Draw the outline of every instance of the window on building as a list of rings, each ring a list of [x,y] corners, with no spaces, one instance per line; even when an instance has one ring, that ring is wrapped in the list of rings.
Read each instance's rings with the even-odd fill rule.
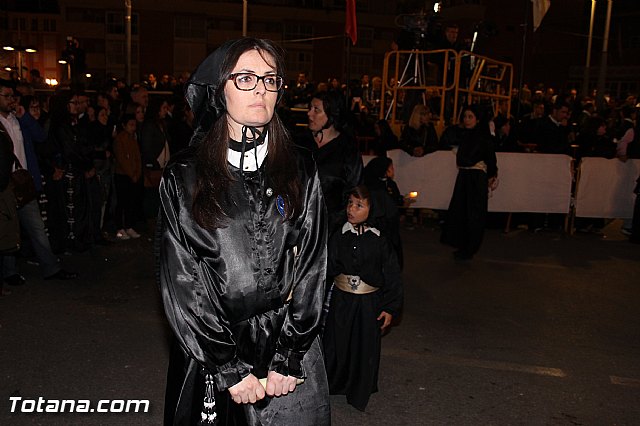
[[[106,30],[107,34],[117,35],[120,34],[125,34],[125,28],[124,13],[120,12],[106,12]],[[135,13],[132,13],[131,26],[131,31],[133,35],[138,35],[138,21],[139,15]]]
[[[56,32],[57,24],[55,19],[43,19],[43,31],[46,32]]]
[[[124,40],[108,40],[105,45],[106,63],[110,65],[124,65],[126,61],[126,46]],[[131,59],[132,65],[138,65],[138,44],[132,41],[131,52]]]
[[[105,15],[103,9],[77,8],[72,7],[68,7],[66,10],[66,18],[67,22],[97,23],[103,24],[105,20]]]
[[[12,25],[12,29],[15,30],[26,30],[26,19],[24,18],[13,18]]]
[[[202,58],[206,56],[207,47],[205,42],[196,42],[184,40],[185,41],[178,41],[174,42],[174,59],[173,66],[174,72],[190,71],[196,68],[196,67],[202,60]]]
[[[313,28],[310,24],[289,23],[284,24],[284,40],[288,41],[297,40],[304,40],[313,38]],[[298,43],[311,43],[311,40],[306,41],[301,41]]]
[[[38,20],[37,18],[33,18],[31,21],[31,31],[38,31]]]
[[[176,16],[174,23],[174,34],[176,38],[201,39],[206,39],[206,24],[207,26],[206,18],[201,16]]]
[[[289,51],[286,58],[287,62],[286,66],[289,71],[289,74],[296,77],[300,71],[304,71],[309,72],[313,67],[313,61],[311,52],[298,51]]]
[[[357,43],[356,47],[361,48],[372,48],[372,44],[374,36],[374,32],[372,28],[359,27],[358,30],[358,36]]]
[[[363,74],[372,74],[372,59],[371,55],[366,55],[352,54],[351,59],[351,76],[359,76]]]

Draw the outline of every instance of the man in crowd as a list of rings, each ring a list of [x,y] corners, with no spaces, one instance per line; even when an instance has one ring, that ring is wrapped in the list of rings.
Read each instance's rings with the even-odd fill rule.
[[[570,113],[569,105],[565,102],[558,102],[553,104],[552,111],[548,116],[540,121],[536,129],[534,139],[539,153],[558,154],[570,154],[570,142],[573,137],[570,127],[568,125],[568,120]]]
[[[13,153],[20,165],[14,165],[14,169],[20,167],[27,169],[33,177],[36,189],[42,188],[35,150],[33,143],[43,142],[45,138],[44,131],[41,135],[27,130],[36,127],[35,119],[26,111],[22,108],[18,108],[13,89],[9,83],[2,80],[0,84],[0,136],[11,142],[13,146]],[[77,278],[78,274],[62,269],[51,249],[39,208],[37,199],[34,199],[18,209],[18,215],[23,234],[28,237],[45,279],[60,279],[64,280]],[[12,256],[4,256],[2,264],[2,277],[8,285],[22,285],[26,283],[26,279],[17,272],[16,257]]]
[[[306,71],[301,71],[298,76],[296,85],[293,89],[292,94],[292,105],[297,108],[309,108],[309,103],[314,92],[315,88],[313,84],[308,80]]]

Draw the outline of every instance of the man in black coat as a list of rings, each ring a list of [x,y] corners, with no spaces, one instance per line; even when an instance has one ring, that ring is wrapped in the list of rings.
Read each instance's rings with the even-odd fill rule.
[[[535,136],[533,142],[537,144],[537,152],[551,154],[570,154],[570,136],[571,130],[567,124],[570,113],[570,109],[568,104],[564,102],[559,102],[553,105],[552,113],[540,121],[536,129]]]

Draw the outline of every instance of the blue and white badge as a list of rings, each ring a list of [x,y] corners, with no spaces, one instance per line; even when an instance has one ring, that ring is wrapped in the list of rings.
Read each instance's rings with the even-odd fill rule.
[[[278,195],[276,199],[276,205],[278,212],[282,215],[280,216],[285,217],[285,203],[283,197],[280,195]]]

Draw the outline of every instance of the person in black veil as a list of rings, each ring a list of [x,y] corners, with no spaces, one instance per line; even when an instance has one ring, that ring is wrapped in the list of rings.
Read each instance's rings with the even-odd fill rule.
[[[329,425],[331,420],[328,390],[318,335],[325,292],[327,220],[320,183],[311,154],[298,151],[274,110],[283,89],[284,64],[283,51],[271,41],[246,37],[224,43],[198,66],[185,87],[186,98],[194,113],[196,128],[190,147],[173,158],[165,169],[160,188],[161,205],[157,231],[158,278],[167,318],[175,336],[168,373],[165,403],[165,424],[274,425]]]

